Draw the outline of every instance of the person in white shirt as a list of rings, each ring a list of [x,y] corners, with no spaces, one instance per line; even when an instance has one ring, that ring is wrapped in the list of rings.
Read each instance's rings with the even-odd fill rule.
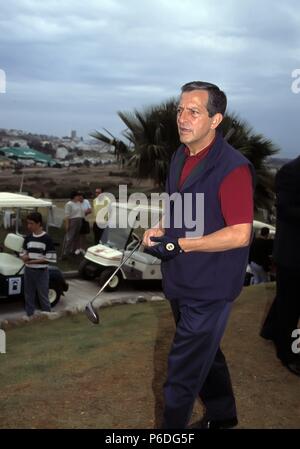
[[[89,226],[88,224],[86,229],[85,225],[84,229],[82,226],[81,229],[79,239],[79,243],[78,247],[75,251],[75,255],[83,254],[84,256],[86,249],[86,237],[85,237],[89,232],[87,229]],[[90,202],[85,198],[83,194],[81,194],[80,199],[81,204],[84,211],[85,217],[87,217],[90,213],[91,215],[92,210]],[[86,221],[89,223],[87,219],[85,218],[82,219]]]
[[[82,220],[85,216],[84,210],[82,204],[80,200],[82,194],[77,191],[73,191],[70,196],[70,201],[67,202],[65,206],[65,228],[66,232],[65,237],[65,242],[63,252],[63,256],[68,256],[75,253],[76,249],[78,248],[80,236],[80,232],[82,224]]]
[[[93,200],[93,220],[94,222],[93,224],[94,242],[96,246],[100,242],[104,243],[107,239],[106,227],[108,223],[109,218],[109,214],[111,202],[110,198],[104,193],[102,193],[102,189],[100,187],[95,189],[95,197]]]

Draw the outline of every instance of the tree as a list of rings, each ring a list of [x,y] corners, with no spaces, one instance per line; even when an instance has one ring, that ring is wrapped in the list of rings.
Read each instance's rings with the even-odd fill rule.
[[[137,178],[150,178],[154,180],[155,184],[161,187],[164,186],[171,157],[174,151],[180,144],[177,130],[176,119],[177,102],[174,98],[157,106],[148,107],[143,113],[136,110],[132,113],[118,112],[118,115],[127,127],[123,134],[133,147],[134,151],[129,161],[129,165],[134,167]]]
[[[27,143],[28,147],[33,149],[34,150],[43,152],[43,146],[42,142],[38,139],[34,138],[34,139],[28,141]]]
[[[109,137],[102,133],[98,131],[95,131],[90,134],[90,136],[108,145],[110,145],[114,146],[114,153],[116,157],[118,163],[123,167],[128,159],[130,154],[130,148],[123,140],[119,140],[114,137],[108,130],[104,129],[107,134],[109,134],[110,137]]]
[[[45,143],[42,149],[42,153],[43,152],[46,154],[48,154],[52,156],[53,157],[55,157],[55,154],[56,152],[51,142],[47,143]]]
[[[122,134],[130,144],[123,143],[127,148],[127,153],[131,154],[128,164],[134,168],[135,174],[138,178],[152,178],[156,185],[163,188],[164,186],[172,154],[180,144],[176,122],[177,106],[178,102],[174,98],[155,106],[150,107],[141,112],[136,110],[132,112],[117,112],[127,128]],[[227,113],[219,128],[227,141],[248,158],[253,164],[257,175],[255,197],[255,207],[270,210],[274,202],[273,185],[273,178],[267,167],[267,158],[277,153],[279,149],[269,140],[260,134],[256,134],[248,124],[240,119],[236,114]],[[112,143],[112,140],[103,134],[96,132],[93,136],[106,143]],[[134,148],[130,153],[130,147]]]
[[[270,212],[275,200],[274,187],[274,175],[272,175],[268,169],[267,164],[268,158],[279,152],[279,148],[268,139],[261,134],[256,134],[250,126],[246,122],[241,120],[236,114],[231,114],[227,113],[225,116],[219,127],[224,136],[231,131],[228,141],[232,146],[238,150],[251,161],[255,169],[256,175],[256,187],[254,200],[255,202],[255,209],[263,208]]]

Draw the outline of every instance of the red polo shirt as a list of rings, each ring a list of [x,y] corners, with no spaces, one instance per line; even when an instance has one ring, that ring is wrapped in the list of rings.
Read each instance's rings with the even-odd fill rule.
[[[222,213],[227,226],[244,223],[253,223],[253,190],[251,170],[247,164],[236,168],[227,175],[222,182],[219,191],[219,195]],[[186,152],[187,156],[180,178],[179,187],[180,188],[195,166],[207,156],[215,142],[215,138],[209,145],[200,152],[195,155],[190,155],[189,149],[186,147],[184,151]]]

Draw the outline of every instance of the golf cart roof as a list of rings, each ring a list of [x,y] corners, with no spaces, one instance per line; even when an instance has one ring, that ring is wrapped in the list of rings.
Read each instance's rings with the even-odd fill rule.
[[[273,238],[274,238],[276,230],[276,229],[273,225],[256,220],[254,220],[253,223],[253,228],[257,235],[259,230],[260,231],[263,227],[265,227],[269,228],[269,235]]]
[[[42,207],[51,208],[53,205],[51,201],[47,200],[38,199],[31,196],[6,192],[0,192],[0,208],[21,208]]]
[[[253,223],[254,228],[256,229],[260,229],[264,227],[267,227],[271,230],[269,231],[274,231],[275,233],[276,229],[273,225],[256,220],[254,220]]]

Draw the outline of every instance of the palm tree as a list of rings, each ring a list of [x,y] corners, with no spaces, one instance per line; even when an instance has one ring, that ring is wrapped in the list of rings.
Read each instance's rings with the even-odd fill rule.
[[[132,156],[129,160],[129,165],[134,168],[135,173],[138,178],[151,178],[157,186],[163,187],[165,182],[171,157],[174,150],[180,145],[176,123],[176,116],[177,102],[174,98],[157,106],[150,107],[142,112],[136,110],[132,113],[119,112],[118,115],[127,127],[123,134],[133,147],[134,149]]]
[[[177,106],[178,102],[173,98],[168,101],[148,108],[141,112],[136,110],[132,113],[128,112],[118,112],[119,116],[127,128],[122,134],[130,144],[128,145],[121,141],[127,147],[126,154],[130,156],[127,164],[134,168],[135,177],[153,179],[156,185],[163,189],[166,180],[168,169],[173,152],[177,149],[180,143],[176,123]],[[269,140],[262,135],[254,133],[250,126],[235,114],[227,113],[219,128],[228,142],[248,158],[253,164],[257,175],[255,197],[255,207],[270,210],[274,202],[273,183],[273,176],[268,172],[267,163],[267,158],[277,153],[279,149]],[[103,141],[109,137],[97,132],[98,137],[93,136]]]
[[[104,130],[109,136],[106,135],[98,131],[93,131],[95,132],[90,133],[90,136],[106,144],[111,145],[115,147],[114,153],[119,164],[123,167],[130,154],[130,149],[128,145],[126,145],[124,141],[116,139],[108,130],[104,129]]]
[[[261,134],[256,134],[250,126],[246,122],[241,120],[236,114],[231,113],[227,113],[224,118],[219,127],[225,137],[230,134],[227,140],[232,146],[238,150],[251,161],[255,169],[256,175],[256,187],[254,199],[255,205],[255,209],[262,208],[270,211],[274,203],[275,196],[274,193],[274,176],[269,171],[267,165],[267,159],[277,153],[280,150],[273,144],[271,140],[267,139]]]

